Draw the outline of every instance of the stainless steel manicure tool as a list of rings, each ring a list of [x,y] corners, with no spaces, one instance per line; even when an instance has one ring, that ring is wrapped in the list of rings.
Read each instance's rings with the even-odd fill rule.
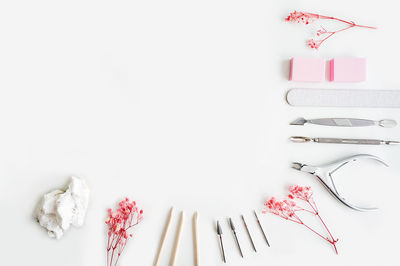
[[[383,140],[375,139],[353,139],[331,138],[315,138],[299,136],[294,136],[290,137],[291,142],[302,143],[310,142],[321,143],[342,144],[349,144],[370,145],[396,145],[400,144],[400,142],[398,141]]]
[[[243,259],[243,255],[241,247],[238,239],[237,236],[236,232],[235,227],[231,218],[228,219],[228,220],[236,242],[238,248],[241,256]]]
[[[270,245],[265,233],[261,224],[257,215],[256,211],[254,209],[254,214],[256,218],[258,224],[261,231],[268,246],[269,248],[270,246]]]
[[[256,253],[257,251],[251,235],[249,230],[247,224],[243,215],[241,215],[242,220],[244,225],[249,238],[253,248]]]
[[[221,249],[222,256],[223,258],[223,262],[226,263],[226,260],[224,248],[222,238],[222,229],[219,223],[219,221],[217,221],[216,230],[217,230],[217,234],[219,237]]]
[[[350,127],[357,127],[374,126],[378,126],[386,128],[394,128],[397,124],[396,120],[385,119],[377,121],[365,119],[345,118],[331,118],[311,119],[299,118],[295,120],[289,125],[303,125],[307,123],[318,125],[327,126]]]
[[[309,173],[317,177],[327,190],[338,200],[343,204],[350,208],[354,210],[361,211],[367,211],[376,210],[377,208],[358,207],[346,201],[346,199],[341,196],[337,189],[333,180],[333,174],[342,167],[351,162],[357,161],[361,159],[371,159],[376,161],[386,166],[389,166],[379,158],[375,156],[366,154],[361,154],[342,159],[329,164],[318,166],[311,166],[304,164],[296,162],[292,163],[292,168],[304,172]]]

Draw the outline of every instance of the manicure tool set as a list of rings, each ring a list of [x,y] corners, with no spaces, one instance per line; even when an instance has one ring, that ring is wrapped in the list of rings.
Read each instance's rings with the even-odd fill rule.
[[[287,92],[286,99],[288,104],[295,107],[317,107],[400,108],[400,91],[394,90],[329,89],[293,88]],[[289,80],[293,82],[329,82],[333,84],[339,82],[362,82],[366,80],[366,58],[335,58],[328,61],[322,58],[295,57],[290,60],[290,71]],[[359,154],[318,166],[314,166],[298,162],[292,162],[291,168],[315,176],[327,191],[339,202],[350,209],[358,211],[372,211],[378,208],[359,206],[345,199],[340,193],[334,180],[335,173],[347,165],[362,160],[370,160],[375,161],[383,165],[388,166],[384,161],[375,156],[367,154]],[[258,251],[253,238],[255,233],[250,230],[244,216],[240,215],[241,223],[237,223],[230,217],[226,218],[226,223],[216,220],[215,229],[222,260],[225,264],[231,251],[226,249],[225,242],[230,240],[234,242],[238,253],[243,259],[246,255],[243,251],[244,242],[242,236],[247,235],[248,243],[254,252]],[[301,117],[291,122],[291,126],[303,126],[307,124],[315,126],[343,128],[358,128],[375,127],[385,129],[397,127],[397,122],[392,119],[383,119],[377,120],[341,117],[308,119]],[[400,144],[398,140],[325,137],[291,136],[290,141],[296,143],[305,143],[309,142],[325,144],[342,144],[394,146]],[[169,265],[174,266],[177,260],[184,221],[184,212],[180,216]],[[194,266],[200,266],[199,243],[198,212],[193,215],[193,232]],[[154,266],[159,265],[160,258],[174,214],[173,209],[171,209],[162,234],[159,247],[155,257]],[[279,211],[286,212],[295,203],[290,201],[296,195],[302,195],[301,199],[308,200],[306,192],[291,190],[291,199],[282,202],[288,209],[275,210],[279,216]],[[254,213],[254,221],[258,227],[258,232],[263,238],[267,246],[270,247],[267,236],[255,210]],[[334,245],[336,252],[335,239],[325,238]],[[223,233],[227,231],[231,232],[232,238]],[[285,216],[280,216],[290,221],[292,216]],[[313,199],[310,207],[316,208]],[[294,209],[292,215],[296,215],[295,211],[300,209]],[[315,212],[318,216],[318,211],[314,208]],[[301,189],[311,189],[306,187]]]
[[[325,107],[356,107],[379,108],[400,108],[400,91],[391,90],[313,89],[296,88],[290,90],[287,94],[287,102],[292,106]],[[289,81],[302,82],[324,82],[328,80],[333,83],[338,82],[361,82],[366,80],[366,60],[362,58],[334,58],[327,63],[326,59],[316,58],[304,58],[296,57],[291,60]],[[367,154],[359,154],[354,156],[346,157],[330,163],[318,166],[314,166],[298,162],[292,162],[291,168],[315,176],[327,191],[339,202],[350,209],[358,211],[372,211],[378,208],[359,206],[345,199],[340,193],[334,180],[335,173],[350,163],[356,162],[360,160],[373,160],[385,166],[389,166],[378,157]],[[240,215],[241,222],[237,223],[230,217],[226,218],[226,223],[216,219],[215,230],[223,264],[227,262],[232,250],[227,250],[226,241],[234,241],[236,248],[236,252],[242,258],[246,257],[242,249],[245,244],[243,236],[247,235],[248,244],[254,252],[258,251],[253,237],[256,232],[251,231],[244,216]],[[383,119],[377,120],[341,117],[308,119],[300,117],[291,122],[291,126],[303,126],[307,124],[315,126],[343,128],[358,128],[375,127],[385,129],[397,127],[397,122],[392,119]],[[399,145],[400,141],[380,139],[341,138],[296,136],[291,136],[290,141],[296,143],[305,143],[309,142],[331,144],[379,145],[390,146]],[[169,263],[170,266],[176,265],[185,217],[183,212],[181,212]],[[194,266],[200,266],[199,239],[198,214],[196,211],[193,216],[193,232]],[[162,234],[158,250],[155,257],[154,266],[159,265],[160,258],[175,211],[171,209]],[[262,236],[267,246],[270,247],[267,236],[255,210],[254,213],[254,221],[259,229],[257,233]],[[327,238],[331,243],[335,244],[337,240]],[[224,233],[231,231],[231,238]],[[285,218],[290,220],[290,215]],[[327,65],[330,69],[326,70]],[[327,72],[330,76],[326,77]]]
[[[155,257],[153,265],[156,266],[161,265],[160,260],[170,228],[171,222],[174,217],[174,207],[170,210],[161,236],[159,245]],[[182,231],[184,223],[185,213],[181,212],[173,246],[171,256],[169,262],[169,266],[173,266],[176,265],[177,258],[179,251],[180,242],[182,237]],[[193,228],[193,238],[194,260],[194,265],[199,266],[200,264],[199,232],[198,221],[199,215],[196,211],[193,216],[193,220],[192,224]],[[238,236],[238,233],[243,231],[237,228],[232,218],[230,216],[227,220],[227,224],[232,234],[234,242],[236,243],[237,249],[241,257],[244,258],[241,243]],[[222,260],[225,264],[227,262],[224,244],[223,230],[220,221],[217,219],[215,228],[219,243]],[[256,253],[257,250],[251,233],[244,216],[240,215],[244,230],[247,235],[252,248]],[[268,247],[270,247],[266,234],[257,215],[256,211],[254,211],[255,220]]]
[[[343,89],[325,89],[295,88],[288,91],[286,97],[287,103],[294,107],[310,107],[375,108],[400,108],[400,90],[377,90]],[[295,57],[290,62],[290,73],[289,80],[297,82],[324,82],[328,73],[328,80],[332,82],[361,82],[366,80],[366,62],[365,58],[350,58],[332,59],[327,65],[325,60],[320,58],[311,58]],[[346,157],[330,163],[318,166],[313,166],[303,163],[296,162],[292,163],[292,168],[315,176],[331,195],[338,201],[350,209],[358,211],[372,211],[378,209],[373,207],[358,206],[345,199],[340,193],[334,181],[335,173],[350,163],[365,159],[375,161],[385,166],[389,166],[377,156],[366,154],[359,154],[354,156]],[[291,122],[290,125],[297,126],[303,126],[308,123],[315,126],[330,127],[336,127],[359,128],[369,127],[392,128],[397,127],[397,122],[392,119],[387,119],[375,120],[355,118],[325,118],[307,119],[300,117]],[[311,142],[315,143],[336,144],[375,145],[394,146],[400,144],[399,140],[325,137],[293,136],[289,138],[291,142],[298,143],[304,143]],[[330,68],[327,72],[326,65]],[[331,243],[336,244],[332,239]]]
[[[237,235],[237,230],[232,219],[233,218],[229,218],[228,217],[227,222],[231,231],[239,253],[242,258],[244,258],[243,252],[241,246],[239,239]],[[217,220],[216,225],[216,232],[219,240],[222,259],[225,264],[226,262],[226,256],[223,241],[223,233],[221,225],[219,221],[220,220]],[[257,250],[251,234],[247,224],[243,215],[241,215],[242,222],[247,235],[254,252],[257,252]],[[254,211],[255,219],[265,240],[268,247],[270,247],[270,245],[260,221],[258,218],[256,211]]]
[[[392,90],[363,90],[343,89],[339,90],[335,89],[309,89],[299,88],[290,90],[287,94],[287,102],[293,106],[345,107],[355,107],[396,108],[400,107],[400,91]],[[366,62],[365,58],[337,58],[331,60],[329,65],[330,81],[351,82],[358,82],[365,81],[366,77]],[[325,60],[318,58],[295,57],[290,60],[290,75],[289,80],[303,82],[321,82],[325,80],[326,66]],[[290,123],[290,125],[301,125],[310,124],[323,126],[342,127],[357,127],[378,126],[384,128],[392,128],[397,126],[397,121],[390,119],[385,119],[377,121],[365,119],[351,118],[325,118],[311,119],[299,118]],[[370,139],[360,139],[356,138],[352,139],[338,138],[310,137],[294,136],[289,139],[293,142],[300,143],[312,142],[317,143],[344,144],[375,145],[395,145],[400,144],[399,141],[392,140]]]
[[[287,94],[287,102],[293,106],[326,107],[353,107],[396,108],[400,107],[400,91],[394,90],[324,89],[313,89],[298,88],[289,90]],[[365,208],[357,207],[347,202],[338,192],[333,181],[332,174],[347,163],[361,159],[373,159],[387,166],[382,160],[374,156],[361,154],[343,159],[333,163],[318,167],[314,167],[298,163],[293,163],[292,168],[315,175],[334,197],[347,206],[355,210],[370,210]],[[293,81],[308,82],[322,82],[325,80],[326,66],[325,60],[320,58],[314,58],[294,57],[290,63],[290,75],[289,80]],[[361,58],[343,58],[341,59],[332,59],[329,64],[330,81],[358,82],[365,81],[366,77],[366,60]],[[290,125],[302,126],[306,124],[311,124],[316,126],[347,127],[351,128],[377,126],[383,128],[393,128],[397,126],[397,121],[390,119],[373,120],[354,118],[327,118],[307,119],[300,117],[290,123]],[[400,141],[393,140],[371,139],[347,138],[312,137],[302,136],[292,136],[289,140],[295,143],[304,143],[311,142],[315,143],[336,144],[375,145],[391,146],[400,144]]]
[[[396,90],[371,90],[349,89],[318,89],[296,88],[288,91],[287,96],[287,102],[293,106],[324,107],[358,107],[381,108],[400,108],[400,91]],[[326,68],[327,65],[325,60],[321,58],[301,57],[293,57],[290,62],[290,71],[289,80],[299,82],[323,82],[326,78],[326,73],[329,73],[329,80],[332,82],[361,82],[366,80],[366,59],[349,57],[343,58],[335,58],[329,61],[328,72]],[[325,118],[311,119],[299,118],[290,123],[290,125],[301,125],[310,124],[323,126],[342,127],[357,127],[378,126],[384,128],[392,128],[397,126],[397,121],[390,119],[384,119],[377,121],[365,119],[351,118]],[[399,141],[392,140],[370,139],[357,139],[310,137],[292,136],[290,140],[297,143],[313,142],[318,143],[345,144],[374,145],[389,145],[400,144]]]
[[[287,93],[287,102],[293,106],[316,106],[339,107],[400,107],[400,91],[364,90],[293,89]],[[340,194],[334,181],[335,173],[343,167],[350,163],[365,159],[379,162],[385,166],[389,166],[376,156],[365,154],[360,154],[341,159],[334,162],[319,166],[312,166],[304,163],[296,162],[292,163],[292,168],[315,176],[331,195],[338,201],[349,208],[358,211],[371,211],[377,208],[358,206],[348,201]],[[326,127],[351,128],[377,127],[384,128],[393,128],[397,126],[397,121],[390,119],[375,120],[355,118],[324,118],[308,119],[301,117],[291,121],[290,125],[303,126],[307,124]],[[365,80],[365,59],[335,59],[330,61],[330,82],[342,81],[351,82],[357,82]],[[325,80],[325,60],[301,58],[291,59],[290,80],[306,82],[321,82]],[[318,137],[291,136],[290,140],[295,143],[305,143],[310,142],[332,144],[381,145],[390,146],[400,144],[400,142],[393,140],[371,139]],[[227,230],[231,231],[232,239],[235,243],[239,255],[244,258],[242,246],[241,232],[245,232],[253,251],[257,253],[257,248],[253,239],[253,234],[250,230],[244,216],[240,215],[242,223],[236,224],[230,216],[226,221]],[[217,219],[215,229],[223,262],[227,263],[227,255],[225,243],[228,239],[223,233],[223,224]],[[174,266],[177,259],[184,220],[184,214],[182,211],[180,218],[169,265]],[[199,266],[198,212],[193,215],[193,231],[194,265]],[[161,238],[159,248],[156,254],[154,266],[158,265],[173,215],[173,209],[171,209]],[[265,240],[266,246],[271,246],[255,210],[254,217],[259,228],[259,232]],[[353,69],[349,68],[347,64],[352,65]],[[350,76],[353,71],[354,76]]]

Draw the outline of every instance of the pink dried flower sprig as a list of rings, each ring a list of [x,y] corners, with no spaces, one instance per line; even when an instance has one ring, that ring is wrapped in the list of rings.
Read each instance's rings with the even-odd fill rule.
[[[373,27],[356,24],[356,23],[352,21],[348,21],[334,17],[321,15],[307,12],[301,12],[295,11],[291,13],[287,16],[285,20],[289,22],[294,22],[308,25],[309,24],[317,20],[325,19],[326,20],[333,20],[346,25],[344,27],[338,30],[334,31],[329,31],[324,28],[321,25],[321,29],[317,31],[316,36],[322,38],[316,38],[308,40],[307,43],[308,46],[313,49],[317,49],[329,38],[338,33],[349,29],[355,27],[365,28],[372,29],[376,29],[376,27]]]
[[[113,266],[117,265],[120,256],[125,247],[127,242],[129,238],[133,236],[130,231],[143,219],[143,210],[139,209],[136,205],[135,201],[130,202],[128,198],[127,198],[119,202],[119,208],[114,212],[110,209],[108,209],[108,217],[105,222],[108,227],[107,257],[107,266]]]
[[[320,215],[316,204],[313,198],[313,193],[310,187],[304,187],[296,185],[289,188],[289,193],[288,198],[281,201],[276,200],[276,198],[272,197],[264,204],[265,208],[264,207],[263,213],[271,213],[280,217],[286,220],[294,222],[304,226],[320,237],[332,244],[337,255],[338,253],[336,243],[338,240],[333,237],[325,222],[323,220]],[[324,227],[328,235],[329,236],[323,236],[323,235],[304,223],[300,216],[299,217],[300,212],[308,213],[318,218]],[[308,208],[304,208],[298,205],[295,200],[305,202]]]
[[[321,18],[321,16],[320,15],[306,12],[301,12],[295,11],[289,14],[289,15],[285,20],[290,22],[294,22],[308,24],[313,22],[316,20]]]

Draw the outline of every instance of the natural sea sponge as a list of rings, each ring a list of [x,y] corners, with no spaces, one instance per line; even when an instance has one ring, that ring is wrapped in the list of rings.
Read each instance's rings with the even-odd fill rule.
[[[72,177],[68,185],[65,189],[58,189],[45,194],[42,198],[36,210],[34,215],[41,226],[47,229],[48,235],[52,238],[60,239],[66,230],[68,230],[71,224],[76,227],[79,227],[83,225],[89,201],[89,189],[85,181],[77,177]]]

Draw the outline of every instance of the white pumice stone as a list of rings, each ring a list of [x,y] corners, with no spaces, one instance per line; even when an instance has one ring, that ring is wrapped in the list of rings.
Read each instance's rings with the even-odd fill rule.
[[[42,198],[35,212],[35,217],[41,226],[47,229],[48,235],[52,238],[60,239],[63,236],[64,232],[70,228],[71,224],[77,227],[83,226],[89,199],[89,189],[84,180],[77,177],[71,177],[70,181],[67,187],[63,189],[57,189],[45,194]]]

